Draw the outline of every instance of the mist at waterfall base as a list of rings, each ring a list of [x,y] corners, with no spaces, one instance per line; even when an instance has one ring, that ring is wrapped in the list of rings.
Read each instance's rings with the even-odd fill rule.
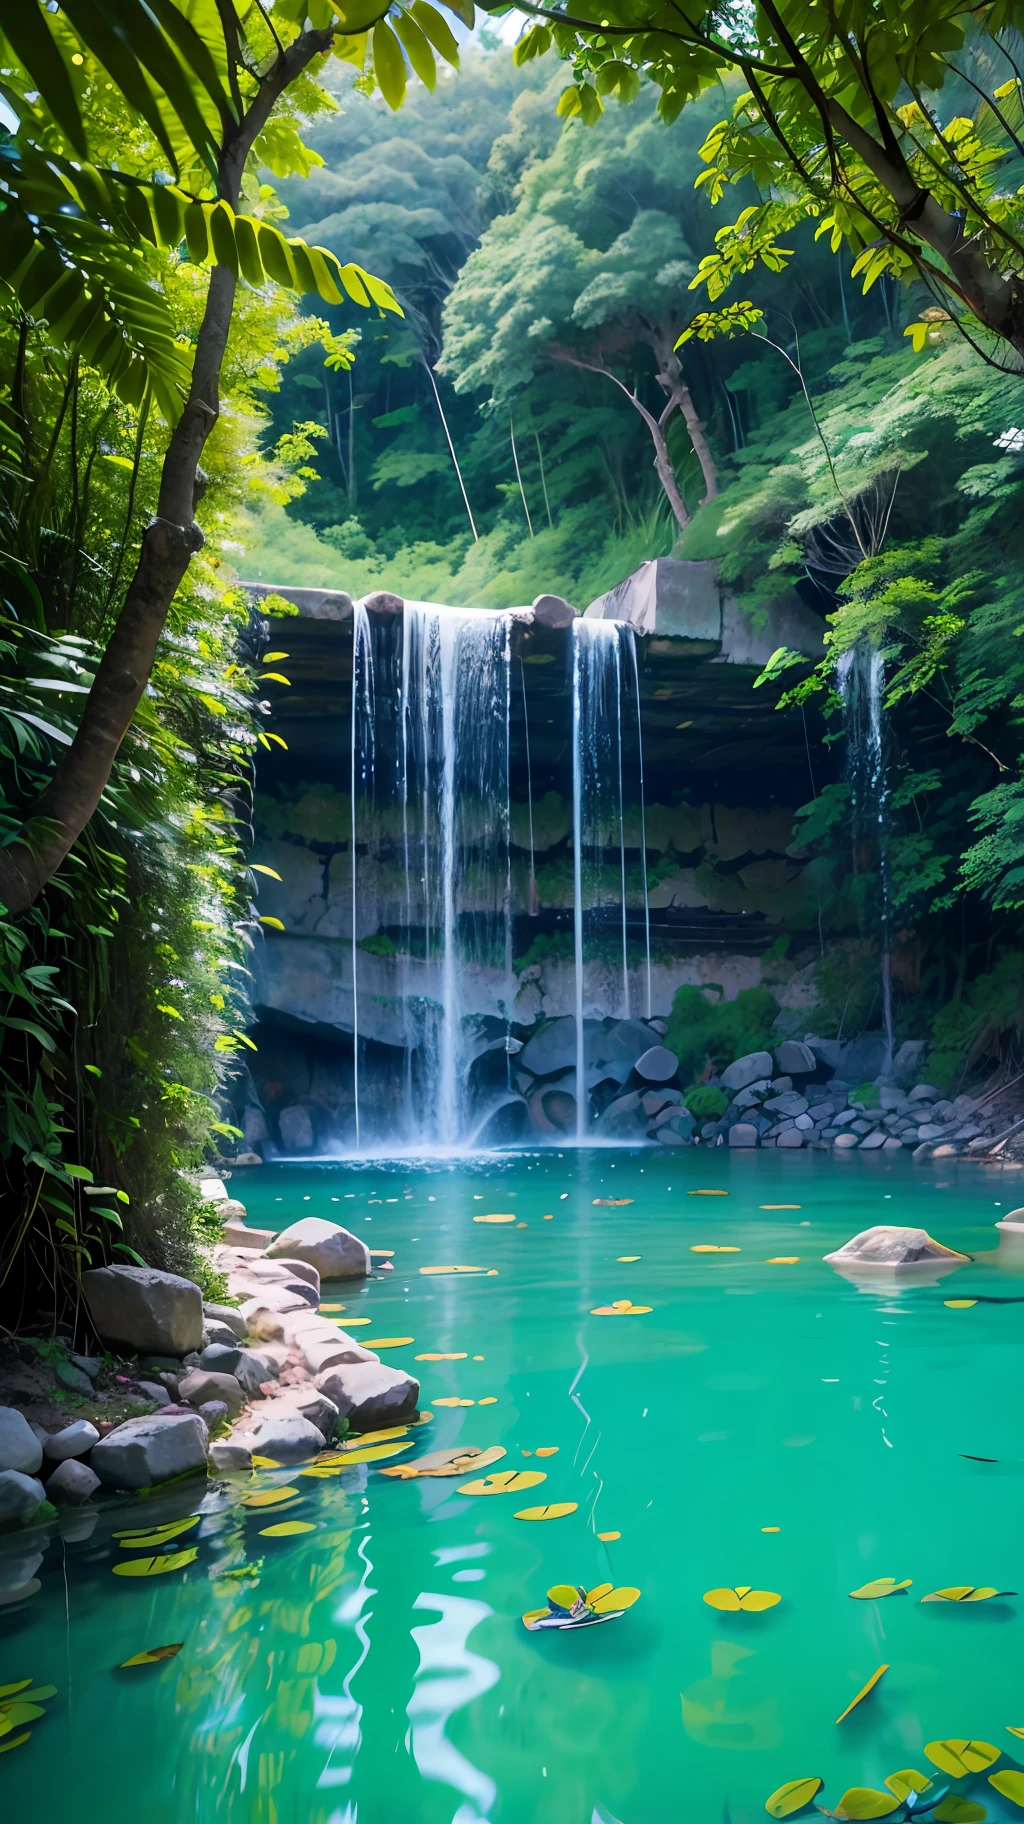
[[[515,904],[512,867],[511,772],[513,720],[525,755],[526,791],[532,828],[529,724],[522,659],[512,655],[513,612],[464,610],[408,602],[400,617],[354,611],[351,729],[352,985],[354,1148],[337,1154],[449,1153],[493,1146],[502,1108],[519,1106],[512,1065],[521,1043],[512,1036],[518,982],[513,966],[514,920],[536,910],[531,840],[528,905]],[[573,1128],[577,1144],[588,1140],[589,1090],[583,1023],[597,1012],[586,992],[592,940],[614,926],[621,934],[621,1005],[599,1013],[651,1017],[651,953],[643,826],[643,768],[638,657],[632,627],[621,622],[576,620],[570,644],[572,838],[576,1056]],[[382,1114],[380,1081],[368,1085],[360,1029],[360,941],[357,934],[361,860],[397,873],[401,920],[395,939],[405,1063],[397,1097]],[[645,961],[636,995],[627,941],[626,801],[640,805]],[[473,1011],[472,976],[481,967],[501,974],[497,1016]],[[618,879],[608,880],[607,851],[619,853]]]
[[[997,1248],[993,1221],[1016,1196],[1004,1174],[966,1163],[923,1175],[906,1157],[659,1148],[632,1152],[521,1152],[479,1165],[354,1163],[254,1168],[244,1192],[252,1223],[280,1227],[303,1213],[340,1220],[395,1257],[387,1278],[331,1287],[357,1337],[412,1337],[381,1359],[418,1375],[431,1421],[397,1462],[457,1446],[505,1447],[501,1467],[543,1471],[547,1480],[523,1494],[465,1495],[462,1479],[395,1481],[370,1462],[318,1480],[291,1469],[179,1484],[5,1537],[0,1566],[35,1589],[5,1614],[7,1678],[57,1687],[29,1742],[2,1758],[8,1817],[20,1824],[446,1824],[758,1824],[768,1795],[785,1781],[820,1774],[823,1805],[908,1765],[930,1770],[923,1745],[950,1736],[1016,1746],[1003,1725],[1021,1723],[1020,1597],[973,1604],[921,1604],[920,1596],[960,1582],[1020,1591],[1019,1510],[1024,1447],[1020,1315],[1024,1276]],[[848,1282],[821,1259],[858,1230],[885,1221],[921,1226],[975,1258],[941,1278]],[[641,1598],[621,1620],[569,1635],[527,1633],[520,1619],[556,1581],[638,1586]],[[200,1514],[174,1545],[196,1548],[193,1562],[158,1578],[114,1575],[112,1566],[143,1557],[113,1533]],[[704,1591],[744,1584],[780,1593],[780,1604],[763,1614],[720,1614],[702,1602]],[[267,1534],[277,1515],[242,1498],[277,1483],[298,1489],[293,1511],[314,1529],[291,1537]],[[881,1576],[913,1579],[911,1590],[883,1602],[850,1600],[849,1592]],[[533,1525],[515,1515],[534,1501],[577,1503],[564,1518]],[[182,1642],[173,1660],[124,1671],[120,1663],[145,1649]],[[1020,1815],[981,1779],[975,1788],[994,1824]],[[639,1317],[592,1317],[591,1309],[625,1297],[652,1309]],[[881,1663],[882,1683],[839,1727],[836,1718]],[[456,1260],[488,1269],[475,1275],[421,1275],[419,1268]],[[515,1211],[515,1225],[474,1224],[474,1212]],[[739,1253],[691,1253],[711,1241]]]

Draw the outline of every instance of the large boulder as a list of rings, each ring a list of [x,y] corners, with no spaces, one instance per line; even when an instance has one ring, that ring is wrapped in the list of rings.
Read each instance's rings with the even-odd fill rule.
[[[274,1371],[258,1356],[251,1351],[237,1346],[211,1345],[203,1351],[200,1361],[200,1370],[205,1370],[216,1376],[232,1376],[245,1394],[251,1398],[259,1397],[263,1386],[276,1377]]]
[[[371,1268],[370,1254],[366,1245],[342,1226],[322,1218],[306,1217],[293,1224],[278,1235],[265,1251],[268,1259],[296,1259],[315,1267],[321,1279],[344,1279],[367,1276]]]
[[[314,1141],[313,1125],[308,1110],[300,1103],[281,1110],[278,1121],[281,1146],[287,1154],[308,1154],[312,1149]]]
[[[927,1047],[927,1040],[907,1040],[898,1048],[893,1059],[891,1075],[894,1081],[904,1088],[909,1088],[915,1083],[922,1066]]]
[[[336,1366],[361,1363],[376,1363],[380,1358],[345,1332],[325,1324],[323,1330],[305,1330],[297,1336],[296,1340],[307,1370],[315,1377]]]
[[[649,1119],[644,1110],[639,1092],[633,1091],[618,1097],[605,1108],[593,1125],[594,1137],[625,1140],[645,1138]]]
[[[677,1055],[662,1044],[650,1047],[635,1060],[634,1067],[637,1075],[645,1082],[657,1084],[669,1083],[677,1074],[679,1062]]]
[[[317,1377],[316,1386],[336,1407],[341,1418],[347,1419],[352,1429],[363,1430],[396,1422],[399,1416],[410,1415],[415,1410],[420,1390],[419,1381],[403,1371],[379,1363],[336,1366]]]
[[[102,1438],[92,1451],[92,1467],[106,1486],[131,1490],[152,1486],[206,1466],[208,1429],[199,1414],[156,1414],[130,1420]]]
[[[70,1424],[48,1438],[43,1452],[49,1461],[59,1463],[80,1457],[88,1453],[99,1440],[101,1435],[97,1427],[87,1420],[80,1420]]]
[[[575,1066],[577,1057],[577,1043],[576,1022],[573,1016],[568,1015],[549,1020],[527,1043],[517,1057],[517,1065],[524,1067],[536,1076],[546,1076]],[[602,1023],[595,1021],[584,1021],[584,1044],[591,1035],[589,1029],[597,1029],[603,1035]]]
[[[564,630],[571,626],[575,618],[575,609],[565,598],[547,593],[536,597],[532,605],[534,618],[538,624],[556,630]]]
[[[197,1368],[181,1381],[178,1392],[180,1401],[198,1408],[209,1402],[223,1402],[228,1412],[235,1414],[245,1405],[245,1395],[237,1378],[232,1374]]]
[[[236,1439],[211,1442],[209,1453],[210,1467],[220,1473],[240,1471],[249,1472],[252,1467],[252,1452],[249,1446]]]
[[[759,1137],[758,1130],[753,1124],[740,1122],[730,1126],[727,1137],[730,1148],[752,1148],[757,1146]]]
[[[335,1434],[339,1416],[337,1407],[326,1395],[313,1386],[299,1386],[288,1389],[275,1404],[275,1412],[283,1416],[297,1416],[309,1422],[329,1441]]]
[[[43,1456],[42,1444],[20,1411],[12,1407],[0,1406],[0,1470],[11,1470],[30,1477],[40,1468]]]
[[[762,1050],[751,1054],[747,1054],[731,1063],[721,1075],[721,1086],[734,1094],[760,1079],[771,1077],[773,1070],[773,1061],[770,1053]]]
[[[947,1248],[933,1239],[925,1230],[893,1225],[877,1225],[858,1234],[836,1251],[824,1257],[830,1264],[841,1266],[876,1267],[889,1271],[895,1268],[911,1268],[919,1266],[931,1266],[938,1262],[967,1263],[970,1257]]]
[[[100,1478],[89,1466],[72,1458],[67,1458],[60,1463],[48,1480],[46,1486],[46,1497],[57,1505],[79,1505],[89,1500],[101,1487]]]
[[[203,1346],[203,1305],[201,1289],[187,1278],[148,1267],[116,1265],[86,1270],[82,1276],[83,1291],[93,1325],[102,1339],[133,1351],[180,1357]]]
[[[47,1498],[42,1483],[34,1477],[12,1469],[0,1470],[0,1525],[22,1522]]]
[[[256,1453],[283,1465],[307,1461],[324,1448],[325,1440],[323,1433],[306,1418],[296,1414],[283,1415],[274,1414],[261,1422],[254,1430]]]
[[[813,1074],[818,1067],[819,1060],[807,1044],[794,1039],[785,1039],[776,1049],[774,1055],[776,1074],[794,1077]]]

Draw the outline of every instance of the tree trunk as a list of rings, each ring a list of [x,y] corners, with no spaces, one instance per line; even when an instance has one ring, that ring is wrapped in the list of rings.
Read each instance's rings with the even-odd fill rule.
[[[237,287],[237,277],[230,267],[218,264],[212,269],[187,402],[170,438],[163,463],[156,516],[144,532],[138,565],[85,702],[79,728],[13,844],[0,848],[0,902],[15,916],[28,909],[66,856],[98,806],[118,750],[148,682],[170,605],[204,536],[194,520],[201,454],[219,414],[219,385]],[[306,31],[273,61],[246,113],[224,142],[218,177],[218,195],[236,209],[247,157],[282,93],[316,56],[329,49],[334,29]]]
[[[705,504],[718,495],[717,469],[705,432],[705,427],[698,415],[678,356],[674,351],[671,331],[664,330],[651,342],[658,362],[657,379],[666,395],[666,406],[661,415],[660,424],[664,429],[673,411],[678,408],[682,414],[703,475],[705,492],[700,504]]]
[[[596,373],[612,381],[622,392],[647,425],[655,448],[654,466],[680,531],[685,531],[691,520],[678,485],[661,424],[618,377],[607,368],[595,362],[586,361],[553,344],[548,351],[550,357],[558,362]]]

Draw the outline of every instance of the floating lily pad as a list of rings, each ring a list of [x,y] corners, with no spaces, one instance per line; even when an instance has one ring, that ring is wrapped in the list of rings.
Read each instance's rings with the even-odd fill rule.
[[[608,1305],[592,1308],[590,1315],[603,1315],[619,1317],[633,1315],[650,1314],[652,1307],[633,1304],[630,1300],[620,1300]]]
[[[815,1775],[787,1782],[770,1795],[765,1804],[765,1810],[773,1819],[785,1819],[804,1809],[813,1800],[824,1784],[823,1779]]]
[[[901,1802],[905,1802],[911,1794],[921,1796],[931,1788],[932,1783],[931,1778],[915,1769],[903,1769],[885,1778],[884,1784]]]
[[[753,1613],[762,1612],[777,1605],[781,1600],[780,1594],[768,1591],[754,1589],[749,1586],[736,1586],[732,1588],[717,1588],[704,1593],[703,1600],[705,1604],[721,1612],[742,1612]]]
[[[148,1528],[136,1529],[114,1533],[112,1536],[128,1545],[144,1544],[153,1539],[168,1539],[190,1530],[199,1523],[200,1516],[196,1514],[183,1519],[171,1521]]]
[[[9,1740],[0,1741],[0,1754],[5,1753],[22,1745],[29,1740],[32,1732],[29,1730]]]
[[[388,1459],[413,1448],[416,1440],[409,1440],[405,1443],[399,1442],[378,1444],[365,1448],[361,1448],[347,1452],[342,1460],[340,1467],[344,1469],[359,1465]]]
[[[558,1453],[559,1447],[537,1447],[535,1453],[539,1457],[547,1457]]]
[[[445,1361],[454,1361],[467,1359],[467,1352],[452,1352],[448,1353],[438,1352],[419,1353],[415,1358],[416,1361],[432,1362]]]
[[[888,1663],[879,1666],[866,1683],[858,1692],[836,1720],[837,1724],[845,1720],[851,1713],[870,1693],[874,1689],[888,1669]]]
[[[0,1736],[4,1736],[14,1729],[25,1723],[37,1720],[45,1715],[43,1708],[38,1705],[22,1699],[16,1699],[0,1707]]]
[[[894,1578],[887,1577],[870,1581],[849,1593],[851,1598],[864,1600],[881,1598],[904,1592],[911,1587],[913,1581],[909,1579],[897,1582]]]
[[[769,1257],[764,1264],[800,1264],[800,1257]]]
[[[876,1820],[889,1816],[896,1808],[896,1802],[890,1794],[866,1787],[854,1787],[847,1790],[841,1798],[834,1813],[824,1813],[838,1820]]]
[[[120,1663],[121,1669],[125,1669],[146,1666],[163,1662],[174,1657],[182,1650],[184,1643],[178,1642],[143,1651]]]
[[[496,1495],[506,1493],[516,1493],[539,1484],[546,1479],[546,1473],[535,1471],[513,1471],[508,1470],[496,1472],[482,1479],[464,1484],[458,1489],[457,1493],[471,1495]]]
[[[314,1479],[331,1479],[340,1475],[342,1467],[340,1463],[336,1465],[314,1465],[299,1471],[300,1475]]]
[[[473,1222],[483,1224],[502,1224],[513,1223],[517,1220],[514,1214],[498,1213],[474,1215]]]
[[[497,1396],[487,1396],[479,1400],[479,1405],[486,1406],[498,1402]]]
[[[632,1263],[637,1262],[643,1257],[639,1256],[621,1256],[616,1258],[619,1263]]]
[[[719,1189],[715,1188],[707,1189],[690,1189],[686,1195],[693,1196],[726,1196],[730,1194],[724,1189]]]
[[[314,1522],[300,1520],[292,1520],[274,1524],[265,1528],[260,1529],[260,1536],[273,1537],[285,1537],[303,1534],[317,1529]]]
[[[758,1207],[763,1210],[799,1210],[802,1206],[798,1204],[784,1204],[763,1204]]]
[[[941,1800],[932,1813],[932,1817],[936,1824],[981,1824],[987,1816],[986,1807],[974,1801],[955,1794],[948,1794]]]
[[[948,1738],[926,1744],[924,1750],[929,1759],[945,1773],[956,1779],[983,1772],[993,1765],[1000,1755],[1000,1750],[992,1744],[981,1740],[956,1738]]]
[[[994,1774],[989,1774],[988,1783],[1004,1797],[1008,1799],[1017,1807],[1024,1808],[1024,1773],[1016,1769],[1003,1769]]]
[[[689,1251],[704,1254],[735,1253],[742,1251],[738,1246],[734,1246],[714,1244],[692,1244]]]
[[[415,1339],[410,1336],[400,1336],[398,1337],[388,1337],[365,1339],[365,1347],[378,1350],[394,1348],[411,1345]]]
[[[535,1506],[520,1510],[515,1513],[514,1518],[518,1520],[535,1522],[559,1519],[577,1511],[579,1505],[574,1502],[564,1502],[539,1506]]]
[[[965,1309],[974,1307],[979,1301],[975,1299],[950,1299],[942,1301],[946,1308],[955,1309]]]
[[[179,1552],[135,1559],[121,1562],[112,1566],[113,1573],[121,1576],[138,1577],[154,1576],[182,1569],[194,1562],[198,1555],[198,1547],[191,1547]]]
[[[404,1438],[411,1427],[405,1424],[368,1431],[360,1435],[357,1439],[347,1440],[342,1444],[338,1455],[332,1455],[331,1460],[344,1461],[345,1454],[356,1448],[364,1448],[380,1442],[389,1442]],[[321,1461],[327,1460],[321,1457]]]
[[[921,1597],[922,1603],[939,1602],[962,1603],[973,1603],[991,1600],[998,1597],[1016,1596],[1018,1592],[1007,1590],[1000,1590],[992,1586],[951,1586]]]
[[[280,1505],[299,1494],[299,1489],[289,1486],[258,1491],[241,1498],[241,1504],[247,1507],[258,1508],[271,1507]]]
[[[598,1533],[597,1537],[600,1542],[612,1542],[621,1539],[621,1532],[617,1530],[611,1530]]]
[[[422,1275],[478,1274],[491,1271],[478,1266],[468,1265],[437,1265],[421,1267],[418,1272]]]
[[[416,1461],[381,1470],[380,1475],[396,1479],[437,1478],[454,1477],[486,1467],[507,1455],[505,1447],[493,1446],[485,1450],[467,1446],[428,1453]]]
[[[0,1701],[29,1688],[33,1681],[29,1678],[0,1686]]]
[[[620,1207],[634,1203],[634,1198],[608,1198],[596,1198],[592,1200],[594,1207],[602,1206],[607,1207]]]
[[[547,1593],[549,1606],[523,1614],[523,1622],[530,1631],[561,1630],[596,1625],[619,1617],[639,1599],[640,1590],[630,1587],[615,1588],[606,1582],[587,1592],[583,1586],[555,1585]]]
[[[1024,1739],[1024,1727],[1018,1726],[1006,1726],[1009,1733],[1020,1739]]]

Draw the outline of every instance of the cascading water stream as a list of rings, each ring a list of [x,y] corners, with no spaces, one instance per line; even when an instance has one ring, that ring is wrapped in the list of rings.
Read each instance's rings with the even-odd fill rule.
[[[372,801],[375,753],[375,717],[373,647],[369,617],[365,608],[359,605],[354,608],[351,716],[350,831],[351,937],[354,1124],[357,1150],[361,1141],[359,1065],[358,974],[358,886],[357,863],[358,807],[361,787],[364,798]]]
[[[837,680],[842,703],[847,739],[847,773],[852,787],[854,843],[870,841],[878,867],[882,1014],[886,1045],[884,1075],[891,1070],[894,1046],[891,980],[891,889],[888,838],[889,775],[884,714],[885,668],[881,653],[863,640],[838,659]]]

